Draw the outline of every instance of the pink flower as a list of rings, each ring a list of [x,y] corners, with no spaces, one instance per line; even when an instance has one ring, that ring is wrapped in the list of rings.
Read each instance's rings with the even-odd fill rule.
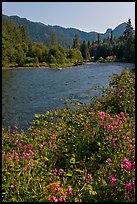
[[[116,144],[114,140],[111,141],[111,142],[114,148],[116,147]]]
[[[112,187],[115,186],[117,186],[117,179],[112,175],[108,177]]]
[[[120,114],[122,117],[126,117],[125,116],[124,112],[120,112]]]
[[[111,163],[112,161],[109,157],[106,161],[107,163]]]
[[[4,128],[2,128],[2,131],[4,131]]]
[[[123,137],[125,141],[129,141],[129,137],[123,136],[125,137]]]
[[[29,150],[31,150],[32,146],[31,148],[31,145],[26,145],[26,149]]]
[[[124,158],[123,163],[123,168],[126,170],[131,170],[131,166],[132,166],[128,159]]]
[[[122,85],[121,92],[125,92],[125,88],[124,85]]]
[[[131,169],[135,170],[135,162],[134,162],[132,163],[131,164]]]
[[[58,193],[61,189],[62,188],[58,187],[56,189],[56,193]]]
[[[107,118],[110,118],[110,114],[107,114]]]
[[[134,145],[135,141],[135,138],[132,138],[132,142]]]
[[[24,153],[23,151],[22,156],[25,161],[29,156],[29,154],[28,153]]]
[[[118,126],[120,124],[116,121],[111,124],[114,126]]]
[[[101,111],[102,112],[98,112],[98,117],[101,117],[101,115],[103,119],[105,116],[105,112]]]
[[[114,116],[116,117],[114,118],[119,119],[119,116],[117,115]]]
[[[61,196],[58,201],[61,202],[66,202],[66,198],[63,196]]]
[[[58,198],[57,200],[56,196],[51,196],[51,201],[54,202],[58,202]]]
[[[135,145],[130,145],[130,153],[133,154],[135,153]]]
[[[118,138],[118,136],[116,134],[113,138],[113,140]]]
[[[53,170],[52,171],[53,176],[56,176],[58,171],[55,169]]]
[[[133,184],[131,183],[127,183],[125,184],[124,185],[124,189],[125,187],[128,191],[132,190],[132,188]]]
[[[92,120],[89,119],[87,119],[86,122],[88,123]]]
[[[107,126],[107,130],[113,130],[113,126],[109,125]]]
[[[21,147],[22,143],[20,142],[18,142],[18,147]]]
[[[72,188],[70,187],[66,189],[66,194],[71,195],[72,195]]]
[[[86,177],[86,183],[90,182],[92,179],[92,175],[88,173]]]
[[[34,152],[31,150],[29,150],[29,154],[34,155]]]
[[[28,166],[27,164],[26,170],[29,171],[31,166],[31,164],[29,164]]]
[[[12,159],[14,156],[14,154],[10,153],[9,152],[8,158],[9,160],[13,160]]]
[[[19,156],[17,154],[15,157],[16,162],[20,161],[19,160]]]
[[[64,169],[59,169],[59,174],[65,173]]]
[[[52,146],[55,150],[57,147],[57,146],[54,142]]]

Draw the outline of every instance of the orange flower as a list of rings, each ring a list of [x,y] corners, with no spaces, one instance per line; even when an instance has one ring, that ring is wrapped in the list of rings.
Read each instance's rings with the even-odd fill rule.
[[[57,181],[57,182],[50,183],[50,184],[45,187],[45,188],[50,190],[52,193],[55,192],[57,187],[59,187],[60,183],[60,182]]]

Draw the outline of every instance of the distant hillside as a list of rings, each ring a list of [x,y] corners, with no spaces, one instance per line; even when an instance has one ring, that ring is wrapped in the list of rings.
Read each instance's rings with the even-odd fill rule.
[[[100,34],[100,39],[105,39],[109,36],[112,29],[111,28],[107,29],[105,33],[91,32],[87,32],[81,31],[75,28],[66,28],[59,26],[55,25],[57,26],[46,25],[42,23],[38,22],[32,22],[28,20],[25,18],[21,18],[17,16],[12,16],[2,15],[2,20],[12,20],[18,25],[25,25],[28,27],[28,31],[31,39],[35,42],[40,43],[44,43],[50,45],[51,41],[51,37],[53,33],[56,33],[58,43],[64,47],[67,47],[72,46],[73,40],[75,35],[78,35],[81,41],[84,41],[82,40],[93,42],[91,41],[96,41],[97,39],[98,34]],[[124,32],[126,27],[126,23],[123,23],[119,25],[113,30],[113,37],[117,37],[116,38],[123,35],[123,31]]]

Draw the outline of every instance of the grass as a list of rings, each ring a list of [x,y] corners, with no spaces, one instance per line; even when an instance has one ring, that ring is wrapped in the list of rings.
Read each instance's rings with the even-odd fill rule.
[[[115,202],[134,201],[135,195],[135,105],[135,75],[127,69],[120,75],[115,75],[112,79],[108,88],[104,92],[101,99],[95,99],[93,103],[87,105],[79,103],[74,103],[67,101],[65,109],[59,109],[40,115],[35,114],[36,120],[33,121],[33,126],[28,129],[27,133],[21,132],[15,126],[13,130],[6,131],[2,127],[2,196],[4,202],[103,202]]]

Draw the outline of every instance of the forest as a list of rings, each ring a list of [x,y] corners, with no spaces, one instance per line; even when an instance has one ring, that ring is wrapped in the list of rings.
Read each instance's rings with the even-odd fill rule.
[[[28,31],[26,26],[17,26],[13,21],[9,20],[3,20],[2,23],[2,67],[22,67],[20,66],[27,67],[63,67],[75,65],[80,63],[91,62],[113,62],[115,61],[120,62],[124,62],[135,63],[135,37],[133,34],[133,29],[130,18],[128,19],[126,28],[122,36],[118,38],[113,37],[113,30],[110,36],[106,40],[101,40],[99,34],[97,40],[93,42],[83,40],[81,43],[79,36],[77,35],[74,36],[73,43],[71,47],[65,48],[57,43],[57,33],[52,34],[52,40],[50,46],[43,43],[38,44],[34,42],[30,39]]]

